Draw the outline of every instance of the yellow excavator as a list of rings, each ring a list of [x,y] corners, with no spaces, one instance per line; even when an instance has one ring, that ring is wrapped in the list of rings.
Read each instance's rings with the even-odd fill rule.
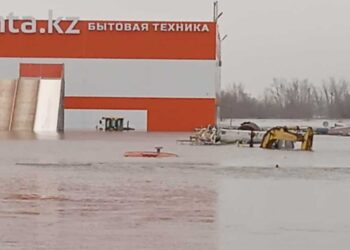
[[[311,127],[305,129],[301,129],[298,127],[293,128],[283,127],[274,127],[267,131],[262,140],[261,144],[261,148],[268,149],[279,149],[283,147],[283,144],[287,148],[294,148],[294,142],[301,142],[301,150],[308,151],[312,150],[313,141],[313,137],[314,133]]]

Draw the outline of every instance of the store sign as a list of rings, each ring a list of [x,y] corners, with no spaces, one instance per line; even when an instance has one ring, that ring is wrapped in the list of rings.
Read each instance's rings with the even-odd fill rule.
[[[135,22],[112,22],[90,21],[80,21],[79,17],[58,17],[54,18],[53,11],[49,9],[48,19],[44,21],[39,21],[35,18],[31,16],[18,17],[11,13],[5,17],[0,16],[0,35],[5,33],[18,34],[22,33],[23,34],[58,34],[77,35],[81,33],[81,23],[87,24],[87,30],[90,32],[146,32],[150,31],[157,32],[189,32],[202,33],[211,32],[208,24],[204,23],[180,22]]]
[[[209,26],[207,24],[197,23],[172,23],[168,22],[164,23],[165,22],[159,23],[152,23],[146,22],[142,23],[126,22],[88,22],[88,31],[106,31],[129,32],[146,32],[150,31],[161,32],[210,32]]]
[[[6,33],[19,34],[17,33],[32,34],[36,33],[45,34],[51,34],[55,33],[62,34],[80,34],[80,30],[76,28],[79,21],[78,17],[65,18],[61,17],[53,18],[53,10],[49,10],[48,20],[46,20],[46,27],[38,27],[38,20],[31,16],[26,16],[21,18],[11,13],[5,18],[0,15],[0,33]],[[67,27],[63,28],[61,24],[62,20],[68,23]]]

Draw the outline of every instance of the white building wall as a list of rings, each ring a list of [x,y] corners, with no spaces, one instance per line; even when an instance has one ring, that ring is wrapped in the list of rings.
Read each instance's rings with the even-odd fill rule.
[[[217,77],[217,65],[215,60],[124,60],[102,59],[47,59],[27,58],[23,59],[9,58],[0,58],[0,77],[14,78],[19,75],[19,63],[64,63],[65,67],[66,96],[107,96],[130,97],[173,97],[196,98],[215,98]]]

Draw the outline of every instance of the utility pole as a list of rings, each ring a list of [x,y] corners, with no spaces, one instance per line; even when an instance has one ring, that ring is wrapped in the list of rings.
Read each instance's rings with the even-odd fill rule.
[[[227,38],[227,34],[223,37],[221,37],[218,21],[223,14],[223,12],[220,12],[219,7],[219,2],[218,0],[214,2],[213,7],[213,21],[216,25],[217,34],[216,35],[217,44],[216,47],[216,60],[217,66],[216,71],[217,69],[216,78],[216,83],[215,85],[217,97],[220,98],[221,90],[221,76],[222,58],[222,54],[221,50],[222,46],[222,42]],[[222,119],[221,118],[221,114],[220,107],[217,103],[217,122]]]

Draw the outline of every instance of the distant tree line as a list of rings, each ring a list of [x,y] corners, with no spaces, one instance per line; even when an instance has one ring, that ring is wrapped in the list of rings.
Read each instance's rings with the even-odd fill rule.
[[[218,98],[222,119],[235,118],[278,118],[299,119],[322,118],[350,118],[350,83],[345,80],[332,78],[325,80],[321,86],[316,86],[305,79],[301,80],[297,79],[292,80],[280,79],[275,78],[270,86],[266,88],[262,97],[257,98],[246,92],[243,85],[234,83],[228,88],[222,91]]]

